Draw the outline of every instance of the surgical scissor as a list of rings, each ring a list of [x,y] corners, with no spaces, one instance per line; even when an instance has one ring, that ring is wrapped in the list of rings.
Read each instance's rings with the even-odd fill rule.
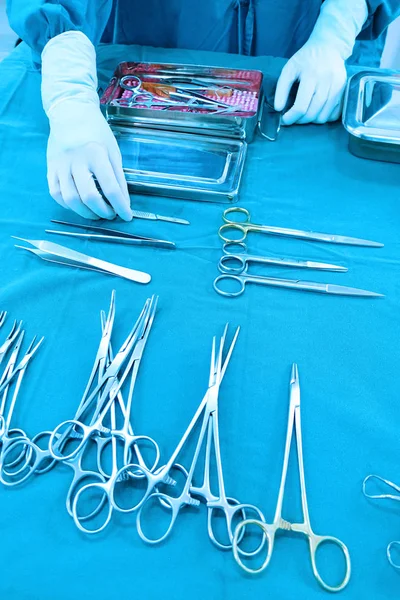
[[[307,537],[313,574],[321,586],[328,591],[335,592],[342,590],[348,584],[351,573],[351,565],[349,551],[345,544],[336,537],[328,536],[321,536],[314,533],[311,527],[308,506],[305,481],[300,413],[300,387],[297,364],[293,364],[291,373],[290,386],[290,398],[288,422],[281,480],[273,524],[254,519],[248,519],[239,523],[234,532],[233,547],[234,558],[241,568],[252,574],[262,572],[269,565],[273,552],[276,535],[278,531],[290,531],[303,534]],[[297,460],[300,484],[303,519],[301,523],[290,523],[282,517],[282,512],[292,437],[296,436]],[[328,542],[339,547],[343,554],[346,566],[344,578],[338,586],[332,586],[327,584],[318,571],[316,560],[316,554],[319,547]],[[239,547],[242,535],[246,527],[258,526],[267,540],[268,545],[266,558],[260,568],[253,568],[246,563]]]
[[[261,285],[283,288],[292,289],[300,291],[314,292],[332,295],[338,295],[377,298],[385,296],[381,294],[347,286],[306,281],[291,279],[278,278],[250,275],[244,271],[241,275],[235,275],[224,273],[216,277],[213,284],[215,291],[221,295],[228,297],[237,297],[243,294],[248,283],[253,283]],[[237,289],[233,291],[224,290],[221,284],[223,282],[233,282]]]
[[[246,272],[248,267],[249,263],[265,264],[273,266],[283,266],[295,268],[303,268],[345,272],[348,270],[346,267],[332,264],[314,261],[293,259],[285,257],[263,256],[252,255],[247,252],[247,245],[243,242],[226,242],[223,246],[224,255],[220,258],[219,265],[219,270],[224,273],[239,275]]]
[[[239,207],[232,207],[225,210],[223,214],[223,219],[225,223],[220,228],[218,233],[220,238],[225,242],[244,242],[247,236],[248,232],[257,232],[272,235],[282,236],[313,241],[360,246],[377,247],[383,247],[383,244],[376,242],[352,237],[307,231],[256,224],[251,223],[251,217],[250,213],[247,209]],[[233,214],[244,215],[244,221],[234,221],[228,216]],[[227,232],[238,232],[238,237],[229,237]]]
[[[135,104],[150,107],[153,103],[154,98],[152,94],[143,90],[142,85],[142,80],[135,75],[129,75],[122,77],[119,83],[122,89],[131,92],[131,96],[123,100],[129,107]]]

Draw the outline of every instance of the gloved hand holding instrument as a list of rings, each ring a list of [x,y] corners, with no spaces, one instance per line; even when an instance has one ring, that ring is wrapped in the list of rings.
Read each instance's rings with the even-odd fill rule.
[[[97,92],[96,58],[94,46],[83,33],[76,31],[69,31],[52,38],[46,45],[42,54],[42,97],[44,109],[49,119],[50,131],[47,152],[48,180],[50,193],[56,202],[86,218],[93,219],[103,218],[112,219],[117,215],[127,222],[132,219],[129,194],[122,167],[121,155],[117,142],[101,112]],[[108,203],[103,199],[96,187],[95,177]]]

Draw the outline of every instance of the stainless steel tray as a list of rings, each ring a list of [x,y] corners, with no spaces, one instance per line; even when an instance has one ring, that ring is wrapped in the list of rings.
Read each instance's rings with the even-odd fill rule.
[[[232,69],[194,65],[123,62],[118,65],[111,80],[100,101],[101,107],[110,124],[129,126],[135,128],[152,128],[160,130],[177,131],[182,131],[186,133],[199,133],[213,137],[225,137],[243,139],[250,143],[253,139],[256,131],[262,104],[262,84],[263,76],[261,71]],[[253,100],[249,112],[218,114],[202,112],[185,112],[157,110],[142,105],[121,105],[121,95],[124,91],[121,86],[121,80],[131,75],[137,78],[156,77],[184,77],[196,79],[201,77],[210,82],[210,88],[213,81],[233,81],[232,86],[239,93],[251,93]],[[244,83],[236,85],[239,80]]]
[[[134,129],[130,127],[114,126],[113,130],[121,151],[124,171],[128,184],[133,191],[185,199],[226,203],[236,201],[246,156],[247,144],[239,140],[165,131],[146,129]]]
[[[400,73],[392,70],[377,70],[373,71],[365,71],[355,74],[349,81],[345,96],[343,115],[343,124],[349,135],[349,149],[354,155],[369,159],[400,163]]]

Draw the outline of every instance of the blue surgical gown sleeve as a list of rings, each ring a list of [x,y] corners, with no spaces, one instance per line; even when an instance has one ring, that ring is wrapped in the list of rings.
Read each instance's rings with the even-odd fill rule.
[[[369,15],[368,19],[362,31],[358,37],[361,40],[366,40],[377,39],[386,29],[393,20],[400,15],[400,0],[367,0]]]
[[[52,38],[67,31],[81,31],[91,40],[94,45],[98,44],[105,29],[111,12],[113,0],[60,0],[56,1],[48,0],[7,0],[7,12],[11,27],[21,39],[29,45],[32,50],[34,63],[40,65],[40,55],[47,42]]]

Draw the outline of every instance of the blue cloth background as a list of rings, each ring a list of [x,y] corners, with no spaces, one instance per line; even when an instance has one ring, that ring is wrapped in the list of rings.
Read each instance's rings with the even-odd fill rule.
[[[48,126],[40,102],[40,75],[31,68],[29,48],[21,46],[0,66],[0,138],[1,308],[9,310],[9,319],[24,318],[29,338],[36,333],[46,337],[45,343],[31,365],[16,408],[14,425],[23,427],[32,435],[73,415],[91,367],[99,337],[99,310],[107,308],[112,288],[117,290],[116,342],[126,334],[147,296],[155,292],[160,295],[159,310],[141,368],[134,404],[135,431],[153,436],[161,445],[165,459],[170,454],[203,395],[207,382],[211,339],[227,321],[243,327],[220,396],[220,429],[227,494],[260,506],[269,521],[273,518],[281,470],[288,405],[288,387],[291,362],[296,361],[300,368],[305,468],[312,525],[317,533],[334,535],[349,544],[354,572],[343,599],[385,599],[398,593],[400,577],[386,562],[386,543],[400,537],[398,507],[367,502],[360,489],[364,476],[373,471],[400,482],[399,440],[400,208],[399,165],[365,161],[348,154],[347,135],[340,124],[285,128],[276,144],[259,138],[250,146],[239,204],[250,209],[255,222],[359,236],[385,242],[381,250],[292,241],[253,234],[249,239],[250,251],[342,262],[350,266],[349,274],[309,273],[307,278],[352,285],[385,293],[386,299],[373,301],[308,294],[250,286],[238,301],[220,298],[211,288],[221,250],[217,234],[224,206],[148,197],[134,198],[136,208],[189,218],[191,227],[138,221],[120,228],[176,240],[180,247],[176,252],[96,244],[70,239],[67,245],[105,259],[151,272],[154,280],[146,288],[112,277],[47,264],[15,248],[11,235],[41,239],[52,218],[70,217],[47,196],[45,154]],[[262,598],[314,600],[323,594],[312,575],[306,541],[297,535],[278,538],[269,570],[257,578],[246,577],[236,566],[231,554],[216,550],[207,539],[205,510],[184,510],[168,543],[150,548],[139,541],[132,516],[116,515],[104,535],[92,538],[79,533],[63,505],[72,472],[60,467],[18,489],[0,489],[2,575],[0,579],[0,597],[10,600],[66,600],[74,597],[101,600],[126,596],[201,600]],[[164,60],[259,68],[272,75],[280,73],[281,60],[117,46],[99,48],[100,79],[104,85],[120,60]],[[289,519],[299,519],[298,485],[292,460],[284,515]],[[321,557],[323,572],[329,574],[329,560],[337,556],[328,552]],[[288,277],[300,274],[287,270]]]

